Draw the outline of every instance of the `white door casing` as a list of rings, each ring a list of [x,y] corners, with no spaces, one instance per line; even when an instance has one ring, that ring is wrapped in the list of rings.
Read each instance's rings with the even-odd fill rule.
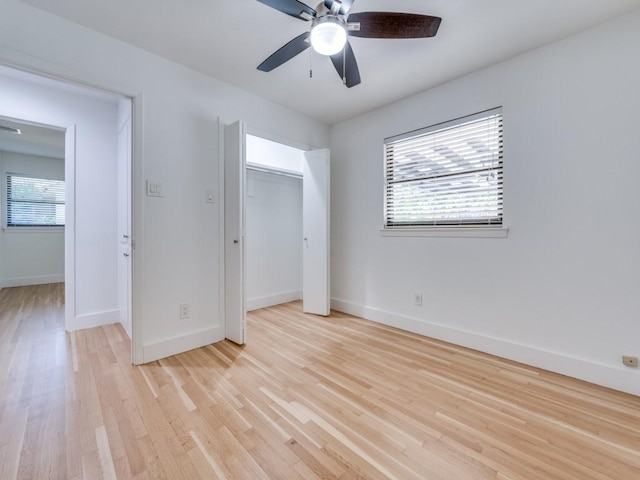
[[[303,312],[326,316],[330,314],[330,260],[329,255],[330,239],[330,152],[327,148],[305,152],[303,164]]]

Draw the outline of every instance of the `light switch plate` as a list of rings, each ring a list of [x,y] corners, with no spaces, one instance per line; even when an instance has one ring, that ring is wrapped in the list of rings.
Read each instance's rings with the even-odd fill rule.
[[[163,189],[162,182],[153,180],[147,180],[146,185],[146,192],[147,196],[158,197],[163,197]]]
[[[215,194],[214,190],[210,189],[206,190],[206,203],[213,204],[215,204]]]

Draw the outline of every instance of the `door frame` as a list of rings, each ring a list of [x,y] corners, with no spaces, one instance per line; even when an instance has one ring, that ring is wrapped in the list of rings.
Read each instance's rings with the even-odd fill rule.
[[[235,122],[226,122],[218,116],[219,159],[220,157],[218,176],[219,174],[219,193],[218,197],[219,213],[219,259],[221,267],[219,274],[219,296],[220,300],[219,311],[219,317],[224,324],[226,330],[226,311],[225,307],[226,291],[225,273],[226,269],[225,252],[225,217],[226,209],[224,200],[225,196],[224,183],[225,179],[224,158],[224,132],[225,126]],[[313,147],[270,132],[253,127],[248,123],[243,121],[244,125],[244,134],[253,136],[301,150],[305,152],[329,147]],[[246,179],[246,164],[241,173]],[[245,203],[243,198],[242,208],[245,208]],[[243,255],[246,262],[246,251]],[[246,297],[245,299],[245,312],[246,310]]]
[[[65,206],[64,247],[65,302],[65,329],[68,330],[76,311],[75,304],[75,275],[70,282],[66,278],[68,272],[75,272],[75,258],[69,252],[75,252],[75,147],[76,124],[66,124],[64,119],[56,117],[46,117],[18,111],[3,110],[0,105],[0,119],[3,119],[34,126],[58,131],[64,133],[65,139],[64,158]],[[4,218],[4,212],[1,213],[0,218]],[[4,183],[4,178],[0,178],[0,182]],[[4,185],[0,190],[4,191]]]
[[[65,215],[64,238],[65,314],[65,331],[73,330],[76,314],[75,287],[75,202],[76,128],[76,124],[66,124],[64,119],[57,117],[46,117],[18,111],[8,111],[0,108],[0,118],[11,120],[22,123],[63,132],[65,136],[64,163],[65,173],[64,177],[65,185]]]
[[[54,65],[41,59],[9,50],[0,50],[0,66],[5,67],[55,81],[66,83],[90,90],[97,90],[116,95],[130,98],[132,107],[131,138],[132,142],[131,181],[131,237],[132,243],[131,264],[131,357],[133,365],[143,364],[142,324],[143,312],[141,295],[135,292],[143,292],[142,264],[140,258],[137,262],[135,257],[141,257],[140,252],[136,255],[136,244],[143,244],[143,226],[142,210],[144,189],[135,187],[142,182],[143,108],[143,92],[127,87],[93,83],[68,74],[68,69],[61,65]],[[68,331],[72,326],[76,316],[75,285],[75,174],[76,155],[75,148],[76,124],[70,124],[61,117],[43,117],[18,111],[7,111],[0,109],[0,116],[19,119],[27,123],[32,123],[65,131],[65,187],[66,191],[65,248],[65,327]]]

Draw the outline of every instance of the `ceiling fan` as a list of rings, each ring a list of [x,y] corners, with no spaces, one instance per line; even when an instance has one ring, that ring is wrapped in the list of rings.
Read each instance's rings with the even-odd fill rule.
[[[304,21],[312,21],[311,29],[295,38],[276,51],[257,67],[260,71],[269,72],[311,47],[317,52],[330,57],[335,68],[346,86],[350,88],[361,83],[359,71],[353,50],[348,40],[348,36],[367,38],[394,39],[423,38],[436,36],[442,18],[418,14],[387,12],[361,12],[348,14],[355,0],[324,0],[314,9],[297,0],[257,0],[262,3],[286,14]]]

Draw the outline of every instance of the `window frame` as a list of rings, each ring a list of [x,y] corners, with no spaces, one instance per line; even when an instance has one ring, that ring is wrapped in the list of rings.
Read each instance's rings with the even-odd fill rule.
[[[47,232],[64,231],[66,224],[66,183],[64,179],[38,174],[12,172],[7,170],[4,174],[3,185],[4,189],[2,202],[3,210],[3,221],[2,225],[6,232]],[[64,187],[65,199],[64,203],[56,202],[42,202],[51,205],[63,205],[65,209],[65,224],[61,225],[43,224],[17,224],[9,223],[10,214],[9,214],[12,202],[9,198],[10,188],[9,190],[10,177],[25,178],[48,181],[62,182]]]
[[[383,142],[383,160],[382,164],[383,172],[383,192],[382,227],[380,231],[383,236],[418,236],[506,238],[509,230],[505,225],[504,205],[504,124],[503,107],[499,106],[479,112],[385,138]],[[429,134],[494,116],[500,115],[501,128],[500,133],[502,137],[500,141],[500,173],[502,177],[499,193],[502,199],[500,214],[500,222],[494,223],[490,221],[463,221],[459,223],[444,221],[440,223],[436,220],[432,223],[428,223],[401,225],[388,223],[388,194],[389,186],[387,149],[389,145],[409,139],[415,139],[422,136],[427,138]]]

